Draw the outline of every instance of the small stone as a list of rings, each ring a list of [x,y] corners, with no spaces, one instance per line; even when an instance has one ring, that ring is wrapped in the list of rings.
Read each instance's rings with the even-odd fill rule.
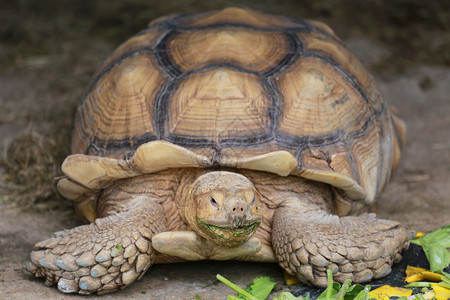
[[[86,267],[94,265],[96,263],[94,255],[90,252],[84,252],[77,260],[76,258],[76,262],[79,266]]]
[[[122,255],[120,256],[115,257],[112,261],[112,266],[118,266],[122,265],[125,261],[124,257]]]
[[[91,292],[94,291],[95,291],[100,288],[101,284],[99,279],[88,276],[86,276],[81,278],[80,277],[79,285],[80,289]]]
[[[144,254],[140,254],[137,258],[136,267],[136,271],[139,273],[143,271],[150,263],[150,258],[149,256]]]
[[[108,261],[111,259],[111,251],[106,249],[103,249],[96,255],[95,260],[95,261],[99,262],[103,262]]]
[[[149,247],[149,243],[143,238],[139,238],[135,243],[136,247],[138,248],[140,252],[145,253],[146,253]]]
[[[312,264],[319,267],[326,267],[328,264],[328,262],[322,255],[318,254],[311,258],[311,264]]]
[[[76,262],[76,258],[72,255],[67,253],[63,255],[60,258],[56,259],[56,264],[62,269],[66,271],[75,271],[80,268],[79,267]]]
[[[90,273],[92,277],[97,278],[102,276],[108,274],[108,272],[106,268],[100,265],[97,265],[92,268]]]
[[[122,274],[122,280],[123,284],[127,285],[132,283],[137,277],[138,275],[134,269],[132,269]]]
[[[75,281],[63,278],[61,278],[58,282],[57,286],[60,291],[64,293],[74,293],[78,291],[78,286],[75,282]]]
[[[134,244],[130,244],[129,246],[125,248],[124,254],[124,258],[128,258],[134,255],[137,251],[137,249],[135,245]]]

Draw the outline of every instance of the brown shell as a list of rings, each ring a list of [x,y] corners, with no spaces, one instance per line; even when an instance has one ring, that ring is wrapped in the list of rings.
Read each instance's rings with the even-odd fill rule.
[[[273,172],[284,176],[293,174],[329,183],[343,189],[351,199],[373,201],[387,181],[393,164],[398,158],[398,143],[393,129],[390,111],[383,100],[371,75],[326,25],[318,22],[264,14],[256,11],[233,8],[199,14],[176,15],[160,18],[150,23],[148,27],[121,45],[105,62],[92,80],[76,117],[72,143],[72,154],[62,166],[69,179],[60,183],[60,191],[74,199],[93,189],[98,189],[113,180],[172,167],[195,166],[231,166]]]

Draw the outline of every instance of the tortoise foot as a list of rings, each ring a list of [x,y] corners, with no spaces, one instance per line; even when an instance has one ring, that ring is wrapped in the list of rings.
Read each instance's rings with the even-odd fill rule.
[[[155,256],[155,252],[151,244],[151,238],[158,232],[162,231],[163,225],[158,221],[161,211],[151,209],[147,204],[118,214],[98,219],[92,224],[77,227],[71,230],[56,233],[56,237],[35,244],[39,249],[31,253],[30,259],[25,266],[25,271],[39,277],[45,278],[45,284],[49,286],[56,285],[61,292],[66,293],[93,294],[91,293],[103,294],[124,288],[141,277],[152,264]]]
[[[391,271],[391,267],[394,262],[400,261],[401,257],[400,252],[408,247],[411,234],[408,230],[400,226],[397,222],[377,219],[373,213],[359,217],[345,217],[341,218],[318,211],[310,212],[306,215],[297,213],[291,209],[280,208],[276,213],[274,223],[273,239],[275,252],[281,266],[289,273],[296,276],[303,282],[320,287],[327,287],[326,269],[331,269],[335,280],[341,283],[350,278],[355,283],[365,282],[388,275]]]

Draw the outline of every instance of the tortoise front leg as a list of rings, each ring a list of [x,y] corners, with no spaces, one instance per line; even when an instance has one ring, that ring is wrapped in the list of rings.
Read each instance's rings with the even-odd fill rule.
[[[93,223],[57,233],[55,237],[36,244],[39,249],[31,253],[30,260],[26,265],[26,269],[37,277],[45,277],[47,286],[57,284],[58,289],[65,293],[91,294],[92,293],[103,294],[123,288],[140,278],[153,263],[155,255],[151,242],[152,237],[157,233],[165,231],[165,220],[162,207],[152,199],[146,196],[139,196],[128,202],[121,212],[98,219]]]
[[[333,272],[335,280],[341,282],[350,279],[354,282],[363,282],[382,277],[390,273],[392,264],[399,261],[401,257],[400,252],[409,246],[410,232],[396,222],[376,218],[374,213],[356,217],[340,217],[328,214],[315,205],[304,205],[298,200],[289,202],[276,209],[274,214],[272,238],[274,250],[281,266],[289,273],[296,276],[303,282],[320,287],[327,287],[326,269],[330,268]]]

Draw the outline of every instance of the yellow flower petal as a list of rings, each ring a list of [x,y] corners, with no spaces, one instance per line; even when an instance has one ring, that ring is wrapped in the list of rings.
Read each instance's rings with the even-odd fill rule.
[[[291,285],[295,284],[300,283],[300,280],[296,277],[287,273],[288,272],[284,272],[284,277],[286,285]]]
[[[420,281],[426,278],[425,277],[423,274],[419,273],[418,274],[414,274],[406,277],[405,280],[405,281],[409,283],[414,282]]]
[[[375,299],[389,299],[389,297],[393,297],[394,296],[399,297],[404,296],[408,296],[412,295],[412,290],[410,289],[402,288],[398,287],[394,287],[387,285],[385,285],[369,292],[369,296],[374,297],[372,296],[379,297]],[[380,298],[380,296],[386,297],[387,295],[387,298]]]
[[[424,233],[422,232],[417,232],[417,233],[415,237],[416,239],[419,238],[423,237],[424,235]]]
[[[432,290],[430,291],[429,291],[424,294],[423,295],[424,298],[427,299],[433,299],[435,296],[436,295],[434,291]]]
[[[445,288],[440,286],[436,284],[431,284],[432,287],[435,293],[435,298],[438,300],[446,300],[450,299],[450,289]]]
[[[428,271],[427,270],[423,268],[415,267],[408,265],[406,270],[405,272],[407,276],[410,276],[414,274],[420,273],[424,271]]]
[[[443,275],[435,273],[429,271],[426,271],[422,272],[422,274],[426,280],[433,281],[438,282],[442,281],[442,277],[444,277]]]
[[[438,282],[442,280],[443,275],[431,272],[428,270],[421,268],[409,266],[407,266],[407,268],[405,272],[407,276],[404,280],[409,283],[424,280],[426,280]]]

